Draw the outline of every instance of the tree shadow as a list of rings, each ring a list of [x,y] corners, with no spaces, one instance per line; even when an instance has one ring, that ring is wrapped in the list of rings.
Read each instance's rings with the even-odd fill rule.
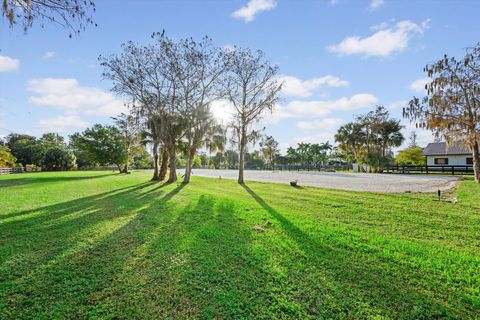
[[[4,221],[10,218],[45,211],[47,215],[59,216],[73,212],[75,208],[83,209],[89,206],[94,206],[97,201],[119,192],[128,190],[133,191],[140,190],[153,184],[150,182],[145,182],[138,185],[129,186],[115,189],[109,191],[68,201],[46,206],[33,208],[34,209],[23,210],[6,214],[1,215],[0,217],[4,224],[9,224]],[[37,218],[28,218],[34,220],[28,220],[31,225],[35,224]],[[41,217],[38,217],[39,220],[43,220],[45,218],[43,214]],[[2,234],[0,231],[0,235]]]
[[[15,175],[15,179],[4,179],[0,180],[0,188],[4,188],[8,187],[26,185],[32,185],[40,183],[52,183],[59,182],[78,181],[103,178],[112,176],[113,175],[121,175],[118,173],[107,173],[95,175],[85,176],[44,176],[39,173],[25,173],[21,174]]]
[[[78,232],[65,240],[65,231],[70,232],[70,224],[56,225],[54,229],[63,229],[63,233],[41,230],[41,239],[31,238],[20,246],[29,248],[21,255],[29,258],[23,262],[15,258],[14,265],[0,265],[0,300],[9,302],[3,306],[3,314],[7,317],[17,317],[21,315],[25,318],[32,318],[39,314],[54,318],[63,317],[67,314],[72,317],[85,317],[91,311],[91,317],[98,317],[105,305],[99,303],[107,298],[105,288],[111,287],[112,283],[123,277],[133,266],[132,261],[137,263],[142,248],[154,235],[159,226],[173,225],[171,212],[175,212],[175,206],[168,202],[186,186],[182,183],[160,198],[152,196],[144,201],[138,197],[142,190],[142,185],[99,199],[89,199],[87,206],[94,204],[100,206],[107,201],[114,205],[115,213],[104,211],[86,215],[92,217],[99,216],[91,221],[86,218],[78,218],[73,229],[78,228],[88,231],[84,233]],[[40,257],[32,257],[29,253],[42,251]],[[70,202],[67,206],[79,208],[79,204]],[[55,247],[44,251],[45,246]],[[119,206],[123,202],[129,203],[129,205]],[[119,289],[123,287],[114,287],[114,291]],[[127,309],[123,316],[129,315]],[[132,288],[129,283],[129,293]],[[37,239],[39,243],[34,243]]]
[[[336,235],[332,234],[311,236],[298,227],[267,203],[246,184],[241,184],[246,192],[265,210],[278,221],[281,227],[308,257],[308,263],[313,267],[326,272],[327,278],[331,279],[333,283],[341,289],[337,297],[339,305],[343,305],[342,312],[347,317],[355,317],[364,312],[361,307],[366,305],[385,316],[397,317],[402,316],[417,318],[428,317],[433,315],[440,317],[455,316],[455,309],[446,310],[445,306],[436,302],[428,292],[423,295],[422,291],[416,290],[409,285],[413,278],[422,277],[422,272],[415,267],[409,267],[394,261],[383,261],[369,251],[362,252],[344,243],[335,243]],[[415,308],[418,305],[422,305],[422,309]]]

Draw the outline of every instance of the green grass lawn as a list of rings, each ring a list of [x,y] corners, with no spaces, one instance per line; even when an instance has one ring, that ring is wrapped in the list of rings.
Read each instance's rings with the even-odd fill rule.
[[[0,177],[0,319],[65,318],[217,318],[229,319],[316,318],[365,319],[480,318],[480,186],[468,180],[459,186],[457,204],[434,201],[435,195],[385,195],[249,182],[243,187],[233,181],[195,177],[189,185],[176,184],[166,185],[149,182],[150,173],[144,172],[122,175],[106,172],[71,172],[67,173],[33,173]],[[255,232],[252,226],[262,226],[266,232]]]

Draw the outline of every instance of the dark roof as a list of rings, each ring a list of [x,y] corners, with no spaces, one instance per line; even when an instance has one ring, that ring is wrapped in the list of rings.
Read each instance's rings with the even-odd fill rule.
[[[450,144],[448,147],[446,142],[441,142],[437,143],[429,143],[425,148],[422,153],[427,156],[430,155],[464,155],[471,154],[471,151],[467,148],[459,143]]]

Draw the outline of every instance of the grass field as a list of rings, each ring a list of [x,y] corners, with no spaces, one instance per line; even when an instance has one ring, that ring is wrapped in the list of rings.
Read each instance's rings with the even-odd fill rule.
[[[144,172],[122,175],[105,172],[68,172],[0,176],[0,319],[65,318],[211,318],[238,319],[306,318],[407,319],[438,318],[480,318],[480,187],[470,181],[463,182],[457,192],[459,203],[436,202],[434,195],[385,195],[310,188],[295,188],[285,185],[251,183],[241,186],[230,180],[196,178],[188,185],[177,184],[165,185],[148,182],[151,174]],[[255,232],[252,226],[262,226],[266,232]]]

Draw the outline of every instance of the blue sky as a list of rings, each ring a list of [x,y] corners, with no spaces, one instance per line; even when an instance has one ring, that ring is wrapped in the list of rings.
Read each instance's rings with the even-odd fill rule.
[[[387,106],[394,117],[401,118],[402,106],[414,95],[423,95],[424,65],[445,55],[461,55],[465,47],[476,45],[478,40],[480,1],[451,1],[333,0],[303,1],[284,0],[180,1],[133,1],[99,0],[94,18],[99,27],[88,27],[84,33],[70,39],[67,31],[55,25],[35,26],[25,35],[20,28],[10,29],[3,19],[0,32],[0,136],[13,132],[24,132],[36,135],[52,131],[67,135],[96,123],[110,123],[110,117],[124,111],[122,102],[109,92],[110,83],[101,79],[101,70],[97,61],[97,56],[119,53],[121,43],[131,40],[140,44],[148,43],[152,32],[164,30],[173,38],[210,36],[218,46],[238,45],[263,50],[271,61],[279,65],[285,85],[281,101],[273,115],[267,115],[261,125],[280,142],[283,149],[300,141],[318,142],[333,141],[333,135],[339,126],[353,119],[354,115],[369,112],[377,103]],[[220,101],[213,106],[215,113],[220,117],[227,115],[228,106]],[[432,139],[428,132],[419,132],[419,141],[424,144]],[[405,122],[407,136],[413,127]]]

